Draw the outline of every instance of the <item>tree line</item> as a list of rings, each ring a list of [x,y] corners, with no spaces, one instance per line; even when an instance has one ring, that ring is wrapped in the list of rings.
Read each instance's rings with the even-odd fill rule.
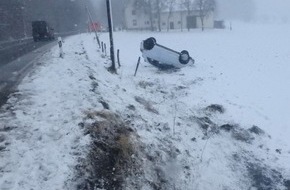
[[[193,13],[194,11],[198,12],[198,15],[201,20],[203,29],[203,22],[210,12],[215,10],[216,6],[215,0],[112,0],[112,7],[113,11],[114,25],[126,29],[125,21],[124,20],[125,10],[129,5],[133,5],[136,11],[140,13],[145,13],[149,15],[150,19],[150,25],[151,30],[156,30],[153,25],[153,20],[157,18],[157,26],[158,26],[157,30],[161,30],[161,15],[164,10],[170,13],[168,17],[167,22],[169,22],[169,18],[174,10],[186,10],[189,15]],[[100,9],[97,14],[102,18],[105,18],[106,14],[105,10]],[[100,7],[105,7],[105,0],[98,0],[101,2],[97,5]]]
[[[67,32],[77,30],[83,30],[87,28],[88,17],[85,6],[89,8],[95,21],[101,22],[103,26],[107,25],[106,0],[0,0],[0,40],[15,39],[31,36],[31,22],[35,20],[47,20],[55,30],[55,32]],[[132,3],[138,12],[146,12],[150,17],[151,30],[161,30],[161,18],[160,14],[164,11],[169,12],[167,22],[173,11],[177,9],[186,11],[188,15],[192,14],[194,11],[198,13],[198,17],[202,24],[202,30],[203,28],[203,21],[212,10],[220,13],[226,18],[242,17],[248,20],[252,17],[254,11],[253,0],[218,0],[220,1],[212,0],[111,0],[112,5],[113,21],[115,27],[126,29],[124,14],[128,5]],[[153,20],[157,18],[157,28],[153,28]]]
[[[168,17],[172,16],[171,15],[174,10],[182,10],[186,11],[188,15],[192,14],[194,12],[198,12],[198,16],[202,23],[210,11],[214,10],[215,15],[219,17],[219,19],[234,20],[250,21],[254,19],[255,13],[255,5],[254,0],[190,0],[111,0],[112,4],[113,15],[114,21],[114,25],[126,29],[126,26],[124,20],[124,12],[126,8],[129,4],[133,3],[137,11],[145,12],[150,14],[151,21],[157,18],[158,26],[157,28],[154,28],[152,22],[150,26],[151,30],[160,30],[160,14],[164,11],[169,12]],[[105,6],[105,0],[91,0],[94,2],[98,2],[96,7],[97,11],[98,19],[101,19],[102,23],[106,23],[106,13],[104,8]],[[167,20],[169,23],[169,18]],[[169,25],[167,22],[167,27]]]
[[[151,30],[154,30],[153,26],[153,22],[154,16],[157,17],[157,22],[158,30],[161,31],[161,15],[162,11],[167,10],[168,14],[168,17],[167,22],[169,22],[169,19],[171,15],[174,10],[186,10],[188,15],[189,15],[195,11],[196,11],[199,17],[201,22],[202,30],[204,30],[204,20],[209,14],[215,10],[216,4],[215,0],[133,0],[136,10],[145,12],[150,14],[149,15],[151,26]],[[131,0],[127,0],[127,2],[129,1]],[[167,26],[169,26],[168,23]]]
[[[111,0],[112,6],[112,11],[114,22],[114,26],[117,28],[121,28],[126,29],[125,18],[125,10],[129,5],[133,5],[135,10],[139,13],[145,13],[149,15],[150,19],[150,28],[152,31],[158,29],[156,30],[161,30],[161,15],[164,10],[170,13],[168,17],[167,22],[169,22],[169,18],[174,10],[186,10],[189,15],[196,11],[199,13],[199,17],[202,23],[211,11],[215,10],[216,6],[216,0]],[[107,13],[105,8],[104,10],[105,4],[105,0],[95,0],[95,5],[96,11],[95,13],[98,19],[103,23],[107,23],[106,17]],[[153,22],[157,18],[157,24],[158,28],[154,28]],[[169,26],[169,24],[166,25]]]

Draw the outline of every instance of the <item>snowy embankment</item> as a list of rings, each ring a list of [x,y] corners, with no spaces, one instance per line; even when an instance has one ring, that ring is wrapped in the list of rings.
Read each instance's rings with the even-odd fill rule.
[[[114,35],[116,48],[120,48],[121,67],[116,75],[109,73],[106,69],[109,65],[110,60],[99,52],[93,35],[83,34],[68,38],[64,44],[65,59],[58,58],[58,48],[54,48],[44,56],[42,63],[36,63],[35,70],[26,77],[1,111],[0,145],[1,149],[0,176],[0,189],[93,189],[94,187],[108,189],[203,189],[290,189],[290,143],[288,138],[290,134],[290,120],[287,116],[290,112],[289,47],[289,27],[281,26],[272,27],[244,25],[234,27],[233,31],[223,30],[159,33],[119,32]],[[139,54],[139,42],[152,35],[161,44],[179,50],[187,49],[196,61],[195,67],[187,67],[177,71],[161,71],[142,61],[136,77],[132,77]],[[108,42],[107,35],[103,33],[100,37],[102,41]]]

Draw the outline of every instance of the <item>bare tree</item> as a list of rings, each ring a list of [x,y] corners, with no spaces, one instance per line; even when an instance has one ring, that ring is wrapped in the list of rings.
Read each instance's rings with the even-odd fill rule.
[[[193,11],[194,5],[193,7],[194,1],[195,0],[181,0],[181,4],[180,5],[181,7],[186,9],[187,13],[187,16],[191,15]],[[187,28],[189,32],[190,28],[188,24],[187,27]],[[182,12],[181,14],[181,20],[182,18]]]
[[[166,6],[165,4],[165,0],[156,0],[155,2],[155,6],[157,18],[158,26],[158,30],[161,31],[161,14],[163,10]]]
[[[126,9],[129,4],[130,0],[122,0],[120,1],[121,3],[121,7],[120,5],[122,14],[121,22],[122,28],[123,30],[124,28],[127,29],[127,28],[124,27],[126,27],[125,18],[125,13]],[[113,8],[115,8],[114,6]]]
[[[155,18],[157,21],[157,27],[160,32],[161,30],[161,15],[163,11],[166,7],[166,2],[169,0],[134,0],[134,5],[136,10],[142,11],[147,14],[149,14],[149,16],[152,32],[155,28],[154,29],[154,24]]]
[[[153,23],[154,19],[154,6],[153,1],[149,0],[134,0],[134,4],[133,4],[136,11],[137,9],[138,13],[139,11],[145,14],[149,14],[150,25],[151,31],[154,31],[154,27]]]
[[[167,31],[169,31],[169,22],[170,18],[172,15],[173,10],[175,5],[176,0],[167,0],[166,4],[167,3],[168,10],[167,25]]]
[[[200,20],[201,20],[202,30],[203,32],[204,30],[204,22],[205,18],[209,16],[209,14],[213,12],[216,6],[215,0],[197,0],[194,2],[194,6],[198,12]]]
[[[126,27],[125,18],[125,13],[126,9],[130,2],[130,0],[111,0],[112,11],[112,15],[114,23],[114,29],[121,29]],[[102,15],[105,19],[107,17],[106,14],[103,13]],[[103,8],[98,11],[104,11],[106,10],[102,7],[106,7],[104,6],[101,7]],[[103,0],[102,0],[102,2],[106,2]],[[102,18],[97,18],[100,19]],[[106,21],[105,22],[106,24]]]
[[[181,3],[182,6],[187,10],[187,14],[190,15],[192,11],[193,6],[192,6],[194,1],[192,0],[182,0]]]

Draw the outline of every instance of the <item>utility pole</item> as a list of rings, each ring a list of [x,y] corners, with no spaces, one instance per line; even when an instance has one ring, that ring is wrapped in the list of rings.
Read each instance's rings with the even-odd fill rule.
[[[110,39],[110,56],[112,63],[111,67],[109,69],[112,73],[116,73],[115,58],[114,51],[113,34],[113,28],[112,19],[111,4],[110,0],[106,0],[107,10],[108,23]]]
[[[87,6],[86,7],[86,8],[90,22],[93,27],[93,29],[95,33],[95,35],[99,48],[101,48],[100,43],[99,37],[98,36],[96,27],[94,23],[90,12]]]

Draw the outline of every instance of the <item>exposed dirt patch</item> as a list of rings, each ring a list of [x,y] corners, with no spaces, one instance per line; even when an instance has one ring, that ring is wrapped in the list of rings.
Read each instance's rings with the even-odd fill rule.
[[[9,82],[7,86],[9,87],[2,88],[0,92],[0,108],[5,104],[6,104],[8,100],[11,97],[9,96],[15,92],[17,91],[14,89],[14,85],[16,84],[14,84],[10,82]]]
[[[288,179],[287,181],[282,174],[280,169],[275,169],[270,166],[265,164],[262,160],[258,159],[253,153],[245,151],[241,151],[241,152],[234,154],[233,157],[235,161],[235,165],[239,165],[246,169],[245,171],[246,171],[245,177],[249,180],[251,187],[250,189],[262,190],[287,189],[289,184],[290,184]]]
[[[148,101],[141,97],[137,96],[135,96],[135,98],[136,102],[137,102],[144,106],[147,111],[150,112],[157,114],[159,114],[159,112],[153,107],[152,103]]]
[[[109,110],[110,108],[109,104],[105,101],[104,100],[100,100],[98,101],[102,104],[103,108]]]
[[[250,132],[258,135],[264,135],[265,133],[262,129],[257,126],[253,125],[249,130]]]
[[[0,134],[0,143],[4,142],[6,138],[3,134]]]
[[[225,112],[225,108],[221,105],[217,104],[212,104],[208,106],[204,109],[207,111],[213,113],[220,113],[221,114]]]
[[[263,166],[262,164],[258,163],[247,163],[247,167],[248,173],[252,181],[252,185],[258,190],[265,190],[279,189],[281,188],[277,188],[283,183],[283,178],[280,172],[274,169],[269,168],[269,166]]]
[[[202,130],[205,136],[207,136],[210,134],[208,133],[213,134],[217,134],[219,133],[219,129],[215,123],[208,117],[200,117],[192,116],[191,120],[195,121],[200,127]]]
[[[18,127],[9,126],[3,125],[5,126],[0,127],[0,132],[8,132],[13,130]]]
[[[228,132],[232,130],[236,127],[236,125],[230,124],[224,124],[219,127],[220,129]]]
[[[284,180],[284,184],[287,190],[290,190],[290,180]]]
[[[211,120],[210,117],[193,117],[193,120],[200,126],[203,131],[204,135],[207,136],[208,134],[209,133],[214,134],[218,134],[222,131],[230,132],[233,139],[247,143],[252,143],[255,138],[251,132],[237,125],[229,124],[225,124],[219,127],[218,126],[218,125]]]
[[[130,105],[127,106],[128,109],[134,111],[136,110],[135,106],[130,104]]]
[[[85,122],[79,125],[84,128],[85,133],[91,137],[92,141],[89,152],[86,158],[81,160],[77,167],[77,173],[76,178],[78,190],[94,190],[98,188],[108,190],[115,189],[113,190],[124,189],[130,182],[130,185],[138,189],[138,181],[127,181],[126,179],[132,176],[138,176],[142,173],[138,154],[136,150],[137,143],[136,142],[137,135],[133,130],[125,124],[119,116],[106,110],[107,111],[95,112],[86,112],[87,119],[94,120],[94,122],[89,124]]]
[[[236,140],[251,144],[255,138],[254,137],[250,132],[247,131],[249,130],[246,130],[240,127],[236,127],[236,129],[235,127],[233,131],[232,129],[232,138]]]
[[[138,87],[139,86],[144,89],[146,89],[148,87],[153,87],[154,85],[154,83],[153,82],[141,81],[138,83]]]

